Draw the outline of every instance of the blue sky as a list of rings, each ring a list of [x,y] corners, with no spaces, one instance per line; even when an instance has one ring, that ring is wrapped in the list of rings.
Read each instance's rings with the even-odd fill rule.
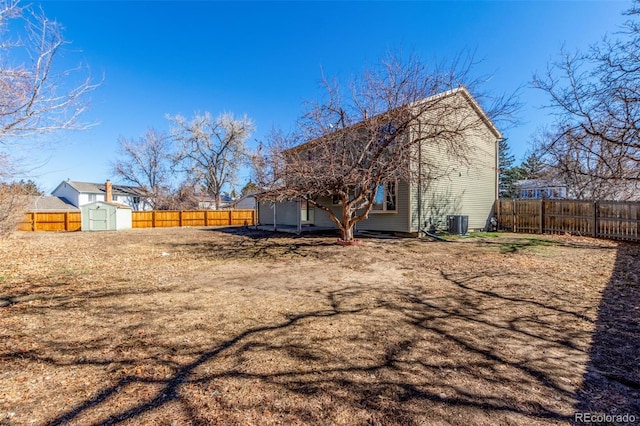
[[[166,114],[191,116],[196,112],[247,114],[258,127],[250,142],[251,146],[274,126],[288,129],[303,110],[304,102],[322,95],[319,83],[321,72],[347,80],[392,50],[413,51],[425,60],[450,58],[464,50],[472,50],[481,61],[475,73],[494,75],[483,89],[492,93],[510,93],[529,83],[534,72],[542,72],[563,46],[569,51],[586,48],[607,33],[616,32],[625,19],[620,13],[632,6],[631,1],[504,1],[320,2],[116,1],[41,1],[44,12],[64,24],[66,38],[71,41],[63,56],[64,65],[86,64],[101,85],[91,96],[91,109],[83,119],[98,124],[88,130],[48,136],[53,148],[32,153],[32,164],[46,163],[34,171],[32,176],[48,194],[64,179],[100,182],[118,179],[110,173],[110,163],[117,158],[118,136],[139,137],[148,127],[169,130]],[[518,161],[526,155],[533,132],[548,122],[544,94],[525,86],[521,95],[523,125],[503,131]]]

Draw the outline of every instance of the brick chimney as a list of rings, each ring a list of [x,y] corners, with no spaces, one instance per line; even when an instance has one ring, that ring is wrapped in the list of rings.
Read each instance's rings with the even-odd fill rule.
[[[110,180],[107,180],[105,184],[105,202],[107,203],[111,203],[113,199],[112,193],[113,195],[112,182],[111,184]]]

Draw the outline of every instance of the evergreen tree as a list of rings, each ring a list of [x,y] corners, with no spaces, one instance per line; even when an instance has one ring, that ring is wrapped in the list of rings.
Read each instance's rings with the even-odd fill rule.
[[[511,154],[507,139],[500,139],[498,148],[499,152],[498,160],[499,174],[499,194],[500,198],[513,198],[517,196],[517,187],[516,183],[520,178],[522,180],[520,168],[514,165],[515,161],[515,157]]]
[[[546,170],[546,166],[537,154],[529,154],[521,164],[520,168],[522,173],[522,179],[539,179],[544,177]]]

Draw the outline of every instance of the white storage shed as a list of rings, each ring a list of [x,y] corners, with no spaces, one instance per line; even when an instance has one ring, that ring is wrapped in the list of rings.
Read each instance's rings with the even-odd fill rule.
[[[101,231],[131,229],[132,227],[132,207],[122,204],[98,201],[81,206],[82,228],[83,231]]]

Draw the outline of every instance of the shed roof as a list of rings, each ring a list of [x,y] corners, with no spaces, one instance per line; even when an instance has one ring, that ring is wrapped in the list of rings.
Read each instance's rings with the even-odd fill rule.
[[[126,209],[132,210],[132,207],[126,204],[115,202],[96,201],[94,202],[88,203],[81,206],[81,210],[86,208],[88,209],[96,205],[105,205],[115,207],[115,208]]]

